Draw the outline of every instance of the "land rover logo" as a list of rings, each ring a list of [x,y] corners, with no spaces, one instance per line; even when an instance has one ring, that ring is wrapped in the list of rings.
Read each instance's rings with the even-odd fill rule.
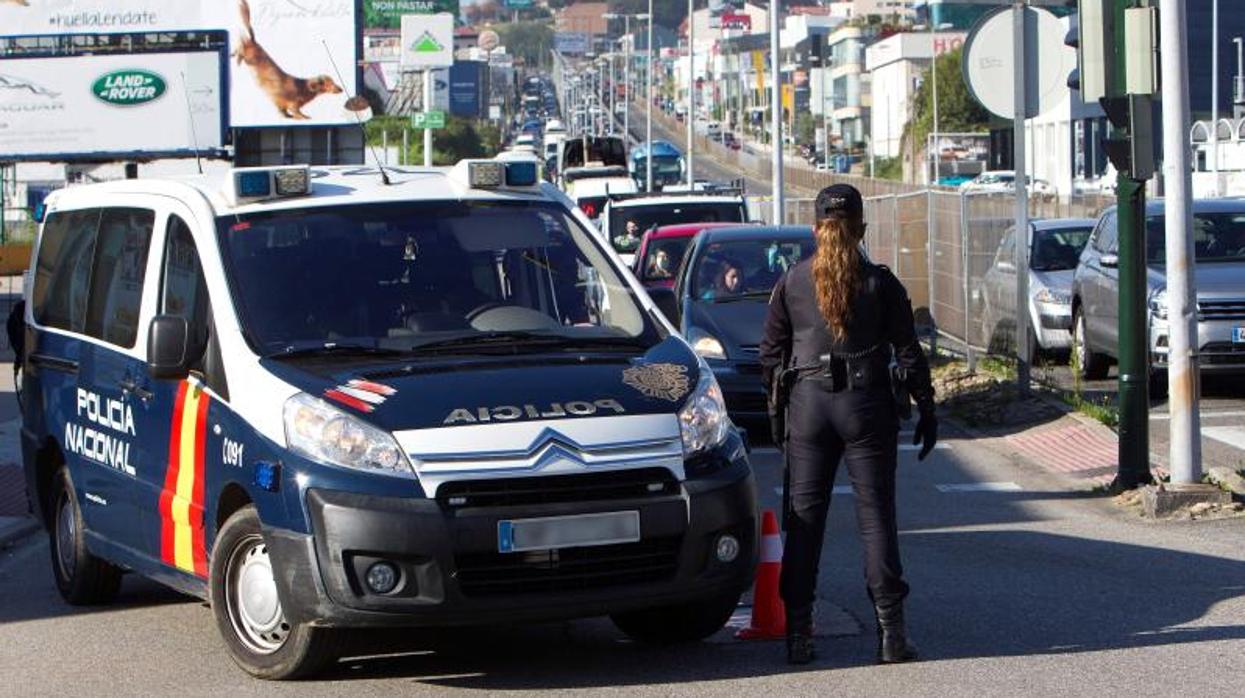
[[[98,78],[92,85],[92,92],[101,101],[117,106],[134,106],[144,104],[160,98],[166,92],[166,82],[162,77],[150,71],[132,69],[109,72]]]

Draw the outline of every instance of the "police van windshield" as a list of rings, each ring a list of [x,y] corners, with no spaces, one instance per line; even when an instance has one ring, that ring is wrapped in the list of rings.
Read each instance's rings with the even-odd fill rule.
[[[373,204],[288,210],[219,218],[218,231],[232,290],[248,340],[260,354],[273,355],[320,347],[362,347],[417,352],[435,345],[465,347],[504,342],[512,349],[536,339],[539,346],[649,346],[659,340],[659,331],[626,284],[580,226],[558,206],[543,202],[473,202]]]

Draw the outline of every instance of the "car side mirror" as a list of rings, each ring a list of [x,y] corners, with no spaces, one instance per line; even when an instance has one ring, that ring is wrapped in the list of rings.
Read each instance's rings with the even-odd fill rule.
[[[191,366],[198,357],[193,350],[190,327],[186,318],[178,316],[162,315],[153,318],[149,328],[147,354],[148,372],[153,378],[160,379],[179,380],[188,376]]]
[[[1100,256],[1099,260],[1102,267],[1109,268],[1117,268],[1119,264],[1119,259],[1117,254],[1111,253],[1105,253]]]
[[[677,297],[673,289],[662,287],[653,288],[648,291],[650,297],[669,322],[677,327],[679,323],[679,313]]]

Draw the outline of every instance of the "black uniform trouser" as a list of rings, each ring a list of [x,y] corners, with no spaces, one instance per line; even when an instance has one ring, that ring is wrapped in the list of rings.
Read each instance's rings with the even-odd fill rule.
[[[908,594],[908,585],[903,581],[897,534],[895,496],[898,426],[894,403],[887,389],[827,391],[823,381],[811,377],[800,381],[793,389],[788,412],[788,436],[786,451],[790,503],[786,523],[787,532],[780,585],[781,593],[788,608],[799,609],[813,603],[832,485],[841,458],[846,461],[854,494],[858,526],[864,548],[866,581],[871,598],[881,606],[900,601]]]

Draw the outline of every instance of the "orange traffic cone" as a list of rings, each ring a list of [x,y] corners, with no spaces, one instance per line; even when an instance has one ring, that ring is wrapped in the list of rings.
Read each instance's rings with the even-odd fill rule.
[[[751,618],[748,626],[736,632],[736,638],[745,640],[758,639],[783,639],[786,633],[786,621],[784,605],[779,593],[779,585],[783,547],[777,519],[772,510],[765,510],[763,514],[761,552],[756,578]]]

